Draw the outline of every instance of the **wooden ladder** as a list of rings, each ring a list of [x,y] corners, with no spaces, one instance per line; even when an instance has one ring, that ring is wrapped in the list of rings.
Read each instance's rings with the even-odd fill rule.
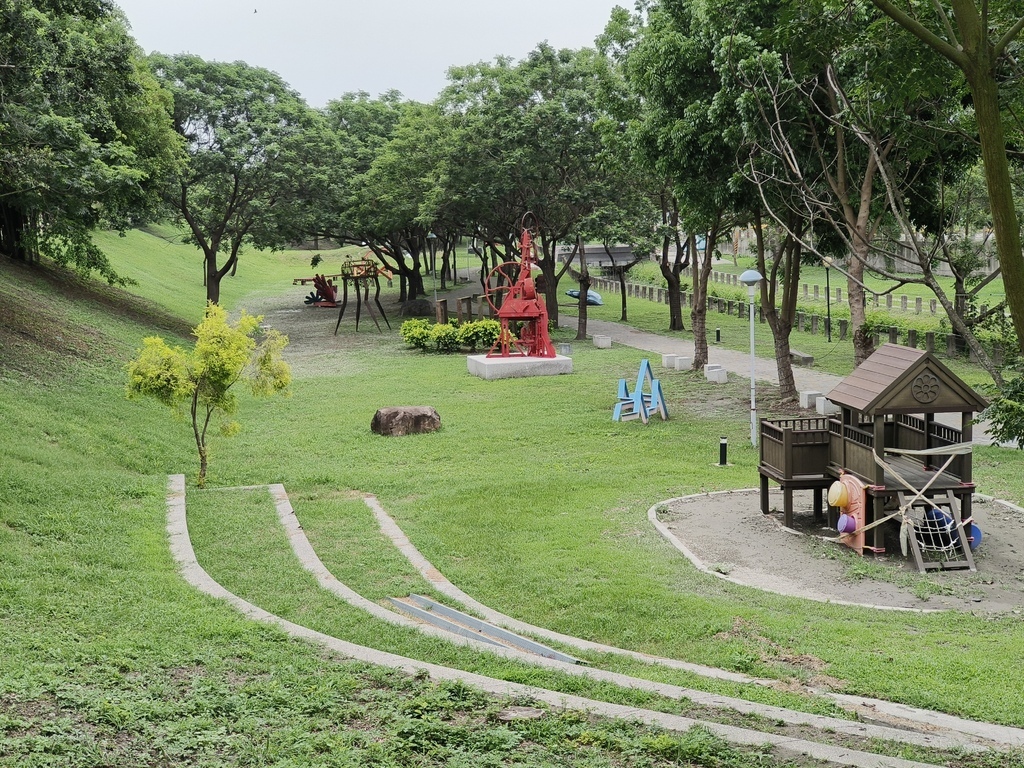
[[[951,541],[950,548],[960,550],[961,559],[936,561],[925,561],[922,554],[922,546],[915,531],[910,531],[908,537],[908,546],[914,557],[919,572],[924,573],[934,570],[977,570],[971,551],[967,533],[961,515],[959,502],[951,490],[947,490],[943,496],[917,498],[911,506],[928,510],[934,508],[946,512],[952,519],[958,535]],[[901,508],[905,507],[907,494],[898,491],[898,500]]]

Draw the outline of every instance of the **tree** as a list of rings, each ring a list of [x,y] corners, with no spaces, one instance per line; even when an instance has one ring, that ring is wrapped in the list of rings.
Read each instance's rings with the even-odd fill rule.
[[[910,0],[905,8],[889,0],[871,0],[875,6],[925,45],[951,62],[962,71],[969,87],[989,197],[993,229],[1009,308],[1016,332],[1019,347],[1024,353],[1024,255],[1021,248],[1020,222],[1015,207],[1002,108],[1009,97],[1003,83],[1016,83],[1017,57],[1011,48],[1024,28],[1024,9],[1020,2],[991,3],[987,0],[951,0],[952,20],[941,3],[930,5],[936,15],[928,26],[922,21],[917,3]]]
[[[997,443],[1016,443],[1017,449],[1024,449],[1024,377],[1018,377],[1004,384],[998,397],[994,398],[990,404],[978,417],[986,420],[989,424],[988,432]]]
[[[717,242],[739,218],[747,217],[754,199],[751,187],[738,178],[737,158],[739,133],[724,129],[736,124],[733,106],[718,97],[722,86],[721,75],[715,68],[714,53],[720,34],[715,32],[712,18],[718,11],[707,7],[699,0],[678,0],[643,7],[636,16],[616,8],[602,39],[602,47],[618,62],[633,98],[623,103],[624,126],[637,163],[669,187],[661,195],[663,245],[661,266],[672,296],[678,296],[678,280],[687,257],[693,268],[693,304],[690,316],[695,348],[693,367],[698,369],[709,360],[706,330],[707,287]],[[705,235],[706,245],[703,251],[680,247],[676,233],[680,230]],[[678,317],[672,316],[672,329],[682,329],[681,308]],[[673,262],[671,243],[676,242]]]
[[[443,261],[447,264],[450,242],[454,239],[449,229],[454,224],[449,221],[439,233],[434,231],[443,218],[445,210],[443,184],[438,178],[441,155],[449,134],[449,124],[434,106],[407,103],[388,140],[380,146],[366,171],[353,181],[354,203],[347,212],[347,221],[389,266],[399,273],[401,300],[411,300],[426,293],[421,265],[425,262],[436,280],[436,266],[430,256],[428,234],[435,233],[435,257],[437,240],[441,240]],[[442,270],[441,287],[446,286],[446,274]]]
[[[532,212],[538,257],[537,266],[543,274],[548,315],[554,323],[558,317],[557,284],[568,267],[556,259],[558,244],[575,242],[589,216],[609,199],[617,177],[603,162],[597,93],[601,73],[595,50],[556,50],[542,43],[517,65],[507,58],[450,70],[450,84],[437,102],[456,127],[446,174],[452,197],[476,236],[508,258],[514,254],[524,213]]]
[[[169,120],[169,101],[149,72],[120,12],[106,0],[74,0],[70,2],[10,0],[4,4],[0,42],[0,252],[20,261],[34,261],[42,255],[85,271],[95,271],[112,283],[123,282],[91,239],[91,231],[101,225],[124,228],[150,216],[159,205],[158,184],[181,161],[181,147]]]
[[[167,203],[187,228],[189,240],[202,250],[208,302],[219,303],[221,279],[235,270],[244,244],[260,248],[278,248],[299,237],[302,219],[287,214],[304,199],[300,179],[316,166],[317,144],[327,141],[319,116],[276,73],[240,62],[230,63],[207,62],[196,56],[184,54],[172,57],[156,54],[149,59],[158,78],[173,95],[173,124],[185,141],[189,160],[165,189]]]
[[[127,393],[130,398],[144,396],[152,397],[190,419],[200,462],[198,485],[202,488],[206,482],[208,463],[207,433],[213,418],[230,416],[236,412],[238,403],[232,387],[241,380],[246,380],[255,396],[267,396],[287,390],[291,377],[289,366],[281,358],[281,352],[288,342],[287,337],[274,330],[263,332],[260,327],[262,316],[251,316],[244,312],[235,324],[228,323],[226,310],[211,302],[207,307],[204,318],[194,330],[196,342],[193,352],[188,352],[180,347],[170,347],[161,337],[147,337],[137,357],[129,363]],[[223,421],[220,431],[227,436],[237,433],[239,425],[232,421]]]
[[[856,364],[863,362],[872,350],[870,330],[865,324],[863,275],[870,269],[892,281],[892,289],[906,283],[923,283],[938,297],[952,325],[998,384],[1002,376],[970,328],[980,319],[970,318],[946,295],[934,273],[935,262],[948,261],[963,284],[977,262],[972,247],[952,230],[963,217],[947,200],[947,192],[970,189],[970,169],[977,156],[951,127],[964,119],[955,70],[926,49],[912,46],[888,24],[864,29],[862,19],[842,13],[823,24],[821,14],[790,23],[789,31],[773,33],[783,44],[798,39],[797,50],[810,49],[810,55],[765,50],[763,46],[739,35],[734,45],[738,78],[745,83],[751,149],[748,173],[759,184],[765,204],[774,219],[800,247],[823,258],[835,255],[822,250],[838,238],[845,247]],[[829,226],[831,238],[809,230],[807,220]],[[871,5],[860,8],[866,15],[878,14]]]

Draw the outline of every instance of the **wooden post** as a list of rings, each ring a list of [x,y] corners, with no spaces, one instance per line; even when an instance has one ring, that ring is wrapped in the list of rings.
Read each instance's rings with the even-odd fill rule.
[[[874,418],[873,443],[873,450],[879,458],[884,459],[884,446],[885,422],[884,415],[876,414]],[[885,498],[884,494],[875,494],[873,498],[873,511],[872,518],[869,522],[873,522],[884,517],[884,510]],[[873,529],[873,547],[884,550],[884,526],[879,525]],[[885,482],[884,468],[876,462],[874,476],[875,480],[874,485],[879,486],[884,486]]]
[[[961,415],[961,442],[968,443],[973,442],[973,413],[964,411]],[[961,455],[961,483],[973,483],[973,451]],[[963,496],[961,504],[961,514],[963,520],[972,516],[972,493],[968,492]]]

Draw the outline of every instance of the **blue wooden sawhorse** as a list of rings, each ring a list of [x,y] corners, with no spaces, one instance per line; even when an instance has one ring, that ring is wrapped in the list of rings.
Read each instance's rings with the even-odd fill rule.
[[[636,385],[634,391],[627,391],[626,379],[620,379],[618,386],[618,401],[614,408],[613,415],[613,421],[626,421],[639,418],[646,424],[652,414],[659,413],[664,421],[668,419],[668,411],[659,380],[653,377],[651,367],[648,359],[643,359],[638,374]],[[650,392],[643,392],[646,384],[649,388]]]

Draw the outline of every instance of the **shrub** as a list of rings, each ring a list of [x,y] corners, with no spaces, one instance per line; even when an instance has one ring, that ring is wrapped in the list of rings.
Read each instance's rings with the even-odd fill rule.
[[[460,344],[472,351],[479,349],[490,349],[498,338],[501,328],[500,322],[492,319],[483,319],[463,324],[458,330]]]
[[[1019,377],[1006,383],[999,396],[992,399],[991,404],[978,417],[990,421],[989,433],[997,442],[1011,445],[1015,443],[1017,448],[1024,448],[1024,377]]]
[[[458,352],[461,347],[458,329],[449,324],[436,324],[429,332],[430,341],[433,343],[438,352],[448,354]]]
[[[409,319],[404,322],[400,328],[400,334],[403,340],[409,345],[422,350],[426,350],[431,340],[431,325],[429,321],[424,319]]]

